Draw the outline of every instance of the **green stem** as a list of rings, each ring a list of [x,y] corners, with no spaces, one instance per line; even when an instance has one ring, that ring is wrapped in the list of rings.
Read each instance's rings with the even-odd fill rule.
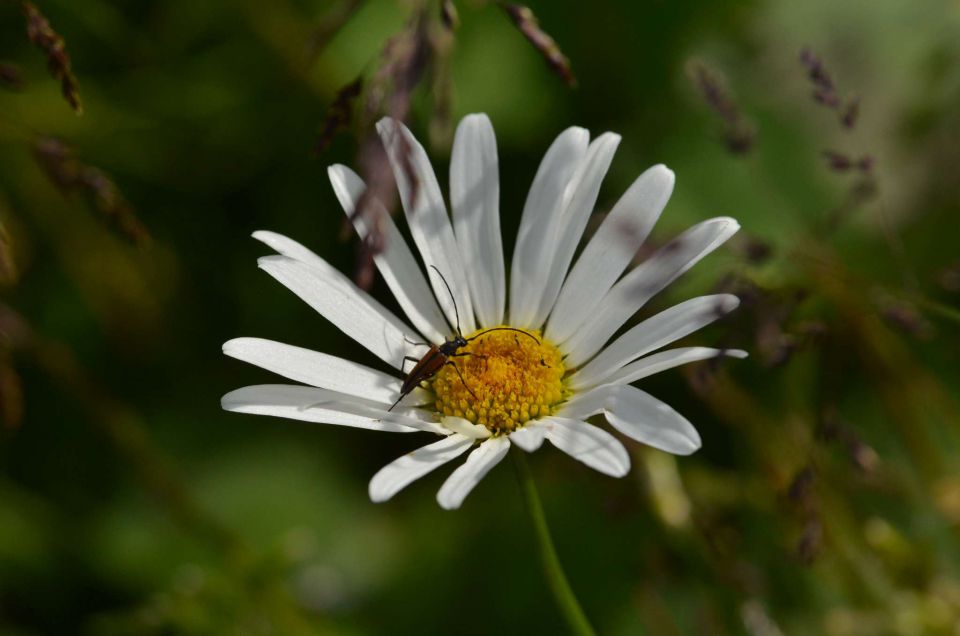
[[[944,318],[960,323],[960,310],[954,308],[948,305],[927,298],[921,295],[914,295],[913,300],[922,307]]]
[[[542,562],[548,583],[561,612],[573,633],[579,636],[595,636],[595,633],[581,607],[567,579],[560,562],[551,537],[541,502],[529,467],[524,452],[515,448],[513,452],[518,478],[527,509],[532,519]]]

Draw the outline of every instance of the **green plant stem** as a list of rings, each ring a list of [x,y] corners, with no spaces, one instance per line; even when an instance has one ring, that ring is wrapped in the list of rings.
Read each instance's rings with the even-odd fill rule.
[[[551,537],[537,489],[524,453],[518,449],[512,449],[521,490],[523,494],[526,506],[532,520],[541,558],[548,583],[561,612],[573,633],[579,636],[595,636],[595,633],[581,607],[567,579],[557,554]]]
[[[936,314],[944,318],[960,323],[960,310],[959,310],[937,301],[931,300],[921,295],[916,295],[912,298],[917,304],[931,312]]]

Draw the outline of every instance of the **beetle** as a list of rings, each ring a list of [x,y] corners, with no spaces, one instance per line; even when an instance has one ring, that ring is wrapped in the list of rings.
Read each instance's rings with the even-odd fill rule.
[[[492,331],[505,330],[515,331],[529,337],[539,344],[539,340],[531,334],[525,331],[510,327],[497,327],[485,330],[470,338],[464,338],[461,331],[458,310],[455,298],[450,287],[442,273],[435,266],[429,265],[440,277],[452,299],[456,318],[456,336],[438,345],[432,344],[429,350],[422,358],[418,359],[412,356],[404,356],[404,361],[414,361],[415,365],[405,377],[402,384],[399,397],[386,411],[392,411],[397,404],[424,381],[433,377],[446,365],[453,366],[464,386],[474,399],[479,399],[466,383],[459,368],[451,358],[475,355],[468,352],[458,352],[461,348],[465,347],[468,343]]]

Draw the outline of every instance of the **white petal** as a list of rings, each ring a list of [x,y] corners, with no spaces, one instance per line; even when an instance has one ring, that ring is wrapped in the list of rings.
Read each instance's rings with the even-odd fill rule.
[[[462,454],[473,445],[474,439],[455,434],[420,448],[397,459],[384,467],[374,475],[369,484],[369,495],[372,501],[377,503],[386,501],[412,482]]]
[[[472,297],[476,315],[481,328],[502,324],[505,307],[505,275],[499,213],[499,185],[497,147],[493,127],[485,114],[473,114],[464,118],[458,126],[453,145],[450,169],[451,206],[455,234]]]
[[[648,394],[627,384],[619,394],[617,400],[605,415],[609,423],[626,436],[651,446],[673,454],[686,455],[693,453],[701,447],[701,439],[693,425],[668,405]]]
[[[253,233],[252,237],[274,249],[278,253],[313,266],[327,273],[337,271],[330,264],[314,252],[293,239],[271,231],[261,230]]]
[[[353,217],[352,222],[359,236],[364,239],[370,232],[371,222],[376,222],[384,240],[383,250],[373,256],[374,262],[401,308],[416,328],[432,343],[438,344],[444,341],[451,331],[414,256],[390,215],[379,200],[370,200],[371,213],[358,216],[354,215],[357,203],[366,190],[366,186],[360,177],[346,166],[335,165],[328,168],[328,174],[336,195],[348,217]]]
[[[728,293],[694,298],[665,310],[633,327],[609,345],[592,360],[569,378],[570,388],[579,389],[604,383],[611,376],[627,363],[649,352],[671,343],[709,324],[730,312],[739,305],[739,298]]]
[[[308,408],[321,408],[335,410],[373,419],[385,423],[393,423],[423,431],[445,436],[450,435],[451,431],[437,422],[435,413],[414,407],[397,406],[391,410],[389,405],[374,403],[361,403],[357,399],[341,394],[341,398],[332,397],[313,404]]]
[[[475,330],[474,312],[464,268],[437,179],[424,149],[405,126],[388,117],[377,122],[377,129],[387,151],[411,233],[425,263],[434,292],[450,324],[455,325],[458,312],[462,331],[466,334]],[[429,267],[436,267],[450,286],[450,293],[441,280]],[[409,171],[413,173],[416,183],[411,183]],[[456,302],[456,311],[450,296],[451,291]]]
[[[345,276],[325,263],[325,267],[320,267],[283,256],[269,256],[258,259],[259,266],[283,284],[341,330],[383,360],[397,368],[401,368],[404,356],[411,355],[420,358],[425,349],[409,343],[418,341],[417,334],[378,302],[357,287]]]
[[[483,426],[472,422],[464,418],[453,416],[443,416],[440,421],[444,427],[457,434],[476,440],[489,438],[491,435],[490,430]]]
[[[626,436],[656,448],[678,455],[688,455],[700,448],[701,440],[695,428],[684,418],[666,404],[633,386],[608,384],[594,388],[572,399],[558,412],[557,416],[578,419],[584,419],[594,414],[603,412],[608,422]]]
[[[539,449],[546,435],[547,429],[539,420],[528,424],[522,428],[516,430],[509,434],[510,441],[528,453],[532,453]]]
[[[399,379],[357,363],[320,352],[260,338],[236,338],[223,344],[223,352],[227,355],[268,370],[294,381],[390,404],[397,397],[401,384]],[[420,399],[426,401],[426,392],[421,392]]]
[[[221,401],[222,408],[228,411],[280,417],[297,420],[346,426],[389,432],[414,432],[420,429],[380,420],[333,408],[326,408],[313,406],[330,398],[332,392],[312,387],[289,385],[258,385],[240,388],[224,395]]]
[[[581,392],[576,393],[556,411],[555,416],[572,419],[585,420],[595,414],[603,412],[607,399],[622,385],[612,384],[606,384]]]
[[[596,202],[602,181],[606,174],[621,137],[612,133],[604,133],[590,144],[585,158],[572,180],[565,197],[565,204],[561,213],[552,217],[553,223],[547,234],[552,237],[551,263],[542,271],[547,275],[538,289],[540,297],[537,310],[530,325],[539,326],[545,322],[555,302],[563,281],[566,276],[575,251]]]
[[[617,439],[602,429],[578,420],[559,417],[551,417],[543,420],[547,431],[546,437],[555,446],[577,460],[602,473],[615,477],[622,477],[630,471],[630,455]]]
[[[510,443],[507,437],[501,436],[491,438],[485,441],[469,455],[465,463],[457,468],[444,483],[437,495],[437,500],[441,507],[449,510],[459,508],[465,498],[486,474],[498,463],[503,459],[510,447]]]
[[[717,358],[721,357],[744,358],[748,355],[745,351],[733,349],[718,349],[702,347],[688,347],[667,350],[642,358],[626,365],[607,379],[605,383],[628,384],[668,369],[692,362]]]
[[[619,281],[592,310],[591,319],[583,323],[563,345],[563,349],[568,352],[568,361],[573,365],[579,365],[591,356],[653,296],[724,242],[738,230],[739,226],[735,220],[727,218],[717,218],[694,226],[666,245]]]
[[[674,173],[662,165],[657,165],[642,173],[619,200],[590,240],[566,279],[549,319],[546,336],[553,341],[561,342],[570,337],[576,329],[592,316],[599,302],[625,270],[658,219],[672,192],[674,184]]]
[[[584,128],[571,127],[561,133],[546,152],[531,186],[523,211],[512,261],[510,285],[510,324],[519,327],[540,326],[530,324],[538,307],[544,280],[551,261],[552,237],[546,236],[552,218],[563,205],[565,191],[585,155],[589,142],[589,133]]]

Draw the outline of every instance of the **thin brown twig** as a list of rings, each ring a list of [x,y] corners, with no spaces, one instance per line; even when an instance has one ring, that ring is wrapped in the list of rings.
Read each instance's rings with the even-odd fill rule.
[[[845,100],[839,96],[835,84],[822,59],[813,52],[811,48],[807,47],[800,52],[800,62],[807,71],[808,77],[813,87],[812,97],[818,103],[835,112],[841,125],[847,129],[853,129],[858,121],[860,108],[860,99],[855,95],[851,96]]]
[[[569,59],[564,55],[553,38],[539,27],[538,19],[529,7],[517,4],[501,3],[501,6],[521,33],[543,57],[550,68],[571,88],[576,86],[577,82],[572,70]]]
[[[720,73],[698,60],[691,60],[687,66],[687,73],[707,105],[723,122],[724,130],[723,138],[725,146],[734,154],[745,154],[750,151],[754,144],[756,132],[754,126],[742,113]]]
[[[112,179],[104,172],[98,168],[85,164],[78,159],[70,146],[57,137],[39,137],[33,144],[34,156],[44,172],[64,194],[78,192],[88,196],[105,221],[123,237],[139,246],[144,247],[150,243],[150,235],[144,226],[137,217],[132,207]]]
[[[24,84],[22,73],[18,66],[9,62],[0,62],[0,86],[8,90],[17,91],[23,88]]]
[[[349,126],[353,118],[353,106],[363,89],[363,78],[360,76],[339,90],[329,109],[314,147],[314,152],[318,155],[328,149],[337,133]]]
[[[6,431],[15,431],[20,428],[22,422],[24,410],[23,389],[22,382],[19,375],[13,366],[11,357],[4,347],[0,352],[0,419]]]
[[[451,59],[454,47],[456,30],[459,25],[459,19],[454,4],[448,0],[441,0],[441,28],[435,29],[431,39],[433,54],[431,95],[432,99],[432,116],[429,122],[429,136],[431,147],[436,149],[449,147],[452,139],[453,125],[452,119],[453,89],[453,81],[451,67]]]
[[[4,223],[0,220],[0,286],[8,286],[13,285],[17,281],[18,275],[11,238],[7,229]]]
[[[382,142],[374,129],[374,121],[384,114],[399,122],[405,121],[409,115],[412,93],[421,80],[433,54],[428,35],[427,14],[425,6],[415,11],[404,30],[387,41],[381,52],[381,63],[371,78],[364,105],[362,129],[368,131],[361,143],[359,154],[359,165],[367,186],[344,226],[344,234],[357,217],[362,217],[369,229],[360,248],[354,280],[361,286],[369,287],[373,279],[374,256],[384,248],[386,240],[381,231],[381,224],[377,216],[385,210],[389,215],[395,207],[397,188],[392,168]],[[419,194],[420,183],[411,160],[412,149],[406,135],[399,133],[396,138],[400,168],[410,188],[409,199],[415,203]]]
[[[49,71],[61,84],[61,91],[65,99],[76,114],[81,115],[83,110],[80,98],[79,85],[73,73],[70,56],[66,51],[65,43],[63,39],[51,26],[48,20],[32,2],[24,0],[21,4],[21,8],[26,20],[27,35],[31,42],[43,51],[47,57]]]

